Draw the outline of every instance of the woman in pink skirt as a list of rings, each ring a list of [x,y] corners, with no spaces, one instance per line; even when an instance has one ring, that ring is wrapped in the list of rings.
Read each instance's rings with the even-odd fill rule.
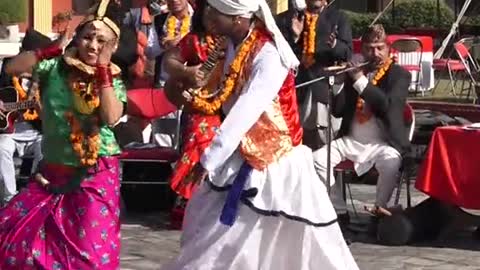
[[[118,5],[102,0],[92,14],[87,16],[77,29],[73,45],[64,51],[68,34],[55,44],[43,50],[20,53],[5,67],[9,74],[18,74],[31,70],[39,79],[42,113],[44,161],[26,188],[13,198],[7,206],[0,210],[0,270],[15,269],[97,269],[106,270],[119,269],[120,239],[119,206],[120,191],[117,154],[121,153],[112,129],[122,115],[126,101],[126,89],[120,78],[120,69],[110,61],[118,45],[120,31],[118,26],[122,15]]]

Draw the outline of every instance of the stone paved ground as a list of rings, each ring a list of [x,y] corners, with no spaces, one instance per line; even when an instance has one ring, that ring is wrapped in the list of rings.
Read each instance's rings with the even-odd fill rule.
[[[465,230],[452,233],[441,245],[437,243],[427,243],[420,246],[411,246],[389,247],[373,244],[371,240],[363,234],[356,235],[354,243],[350,246],[353,254],[362,270],[398,270],[402,269],[415,270],[469,270],[480,269],[480,242],[475,241],[471,236],[471,232]],[[122,228],[123,238],[122,263],[122,269],[129,270],[149,270],[160,269],[161,265],[177,254],[180,236],[179,232],[166,229],[165,220],[165,214],[137,215],[127,217]],[[357,217],[351,208],[353,223],[361,223],[365,221],[366,215],[360,211],[364,204],[371,202],[374,197],[375,186],[358,185],[350,185],[354,204],[359,213]],[[413,197],[414,203],[418,203],[426,197],[421,194],[414,192]]]

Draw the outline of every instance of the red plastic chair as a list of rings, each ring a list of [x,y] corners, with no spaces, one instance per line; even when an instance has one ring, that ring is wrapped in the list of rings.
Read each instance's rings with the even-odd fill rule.
[[[134,89],[127,92],[128,98],[127,115],[135,116],[150,121],[165,116],[173,112],[177,112],[177,117],[171,120],[176,121],[176,127],[175,138],[173,147],[138,148],[129,148],[123,149],[123,153],[119,156],[121,169],[126,162],[148,162],[169,163],[173,163],[177,161],[179,157],[180,127],[180,113],[176,107],[168,101],[164,93],[163,89]],[[122,181],[122,184],[167,184],[166,181],[153,181]]]
[[[407,198],[407,207],[410,208],[411,206],[411,196],[409,171],[407,167],[411,165],[406,163],[408,163],[406,158],[404,157],[402,161],[401,174],[400,180],[397,186],[397,191],[394,203],[394,205],[398,205],[401,193],[401,189],[404,182],[406,186]],[[343,183],[344,199],[346,199],[345,187],[346,185],[344,178],[345,173],[355,173],[354,164],[351,160],[345,160],[340,163],[334,167],[334,173],[339,182]],[[408,138],[410,142],[413,138],[415,127],[415,117],[413,108],[411,105],[407,104],[404,111],[404,120],[405,124],[408,128]]]

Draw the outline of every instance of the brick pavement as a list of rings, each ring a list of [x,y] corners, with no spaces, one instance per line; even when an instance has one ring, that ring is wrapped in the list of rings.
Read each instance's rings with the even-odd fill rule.
[[[448,237],[441,245],[437,243],[428,243],[416,246],[389,247],[373,244],[371,240],[361,234],[356,237],[356,241],[350,246],[353,254],[362,270],[398,270],[402,269],[413,270],[469,270],[480,269],[480,243],[475,241],[469,231],[458,231]],[[122,226],[122,236],[123,244],[121,260],[123,270],[153,270],[158,269],[177,254],[178,250],[180,235],[178,231],[169,231],[165,224],[165,214],[142,215],[130,216]],[[375,186],[359,185],[352,185],[351,188],[354,205],[359,212],[359,216],[352,215],[354,222],[361,222],[365,216],[360,210],[363,204],[373,202]],[[426,197],[421,194],[414,192],[413,199],[415,204]]]

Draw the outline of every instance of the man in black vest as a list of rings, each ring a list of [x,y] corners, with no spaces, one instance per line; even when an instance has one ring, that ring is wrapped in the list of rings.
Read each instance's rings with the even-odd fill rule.
[[[344,87],[334,98],[332,110],[333,116],[344,118],[337,139],[331,143],[331,161],[332,168],[342,161],[347,159],[353,161],[358,175],[364,174],[374,165],[379,174],[375,205],[382,208],[387,207],[396,185],[399,180],[399,171],[403,155],[410,147],[407,128],[405,124],[404,113],[411,77],[410,73],[395,63],[390,56],[390,48],[386,40],[387,35],[381,25],[376,25],[368,29],[362,38],[362,53],[366,61],[371,63],[365,70],[357,69],[349,74]],[[327,174],[327,151],[325,147],[314,152],[316,170],[322,180],[326,180]],[[346,205],[342,195],[342,183],[336,182],[332,188],[331,198],[338,213],[342,214],[346,213]],[[331,174],[332,183],[334,181],[333,174]]]
[[[285,37],[301,62],[296,80],[297,84],[305,82],[326,75],[325,68],[350,61],[352,54],[352,36],[350,24],[344,14],[333,7],[329,6],[327,0],[306,0],[306,9],[302,9],[304,5],[301,0],[291,0],[289,10],[278,15],[277,23]],[[328,102],[328,80],[323,80],[297,90],[301,111],[301,117],[305,131],[304,143],[315,150],[325,143],[327,121],[326,106]],[[338,130],[339,122],[334,119],[334,125]]]

